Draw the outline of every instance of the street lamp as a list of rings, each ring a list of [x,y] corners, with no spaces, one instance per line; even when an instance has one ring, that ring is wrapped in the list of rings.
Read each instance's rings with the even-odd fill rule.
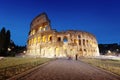
[[[8,47],[8,51],[11,51],[10,47],[9,49]]]

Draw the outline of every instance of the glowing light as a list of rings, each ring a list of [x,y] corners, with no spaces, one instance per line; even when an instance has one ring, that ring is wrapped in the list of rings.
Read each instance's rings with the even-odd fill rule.
[[[48,37],[48,41],[52,41],[51,40],[52,35],[49,35]]]
[[[78,40],[74,39],[74,43],[78,43]]]
[[[37,39],[35,37],[34,40],[34,44],[36,44]]]
[[[43,31],[47,30],[45,29],[47,28],[43,28]]]
[[[110,49],[109,51],[108,49],[108,53],[111,53]]]
[[[42,27],[39,27],[39,31],[42,31]]]
[[[40,43],[40,35],[38,38],[38,43]]]
[[[9,49],[8,47],[8,51],[11,51],[10,47]]]
[[[35,30],[33,30],[32,33],[33,36],[35,34]]]
[[[43,42],[46,42],[46,36],[43,36],[42,39]]]
[[[56,49],[56,54],[58,57],[59,54],[59,50],[61,49],[57,48]]]
[[[26,51],[23,51],[23,53],[26,53]]]

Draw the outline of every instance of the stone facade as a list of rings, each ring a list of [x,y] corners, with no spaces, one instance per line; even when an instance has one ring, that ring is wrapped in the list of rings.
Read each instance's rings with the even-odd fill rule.
[[[27,55],[31,56],[44,57],[66,57],[70,56],[72,57],[79,56],[77,57],[85,56],[83,57],[92,56],[99,56],[98,44],[96,39],[95,36],[87,32],[74,30],[70,30],[61,32],[57,32],[57,31],[52,29],[50,25],[50,21],[47,15],[45,14],[47,13],[43,13],[34,18],[32,22],[31,22],[29,35],[27,43]]]

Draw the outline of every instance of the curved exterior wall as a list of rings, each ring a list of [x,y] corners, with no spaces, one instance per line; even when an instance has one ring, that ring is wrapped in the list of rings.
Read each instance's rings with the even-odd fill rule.
[[[98,44],[96,38],[91,34],[87,32],[81,31],[69,30],[65,32],[57,32],[56,30],[52,30],[50,25],[50,21],[45,13],[43,13],[39,15],[35,18],[33,20],[31,23],[31,25],[28,39],[27,46],[27,55],[31,56],[46,57],[65,57],[69,56],[74,57],[77,55],[79,57],[83,56],[86,57],[95,56],[99,56]]]

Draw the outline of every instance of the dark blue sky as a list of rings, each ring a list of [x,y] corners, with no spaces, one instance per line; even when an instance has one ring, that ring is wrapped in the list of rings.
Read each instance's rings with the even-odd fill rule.
[[[0,29],[3,27],[10,30],[11,32],[11,39],[18,45],[25,45],[28,37],[28,33],[30,29],[30,23],[34,17],[43,12],[46,12],[51,21],[51,24],[53,29],[57,29],[59,31],[71,29],[76,30],[80,30],[87,31],[94,34],[96,37],[98,41],[98,43],[119,43],[120,41],[120,1],[118,0],[0,0]]]

